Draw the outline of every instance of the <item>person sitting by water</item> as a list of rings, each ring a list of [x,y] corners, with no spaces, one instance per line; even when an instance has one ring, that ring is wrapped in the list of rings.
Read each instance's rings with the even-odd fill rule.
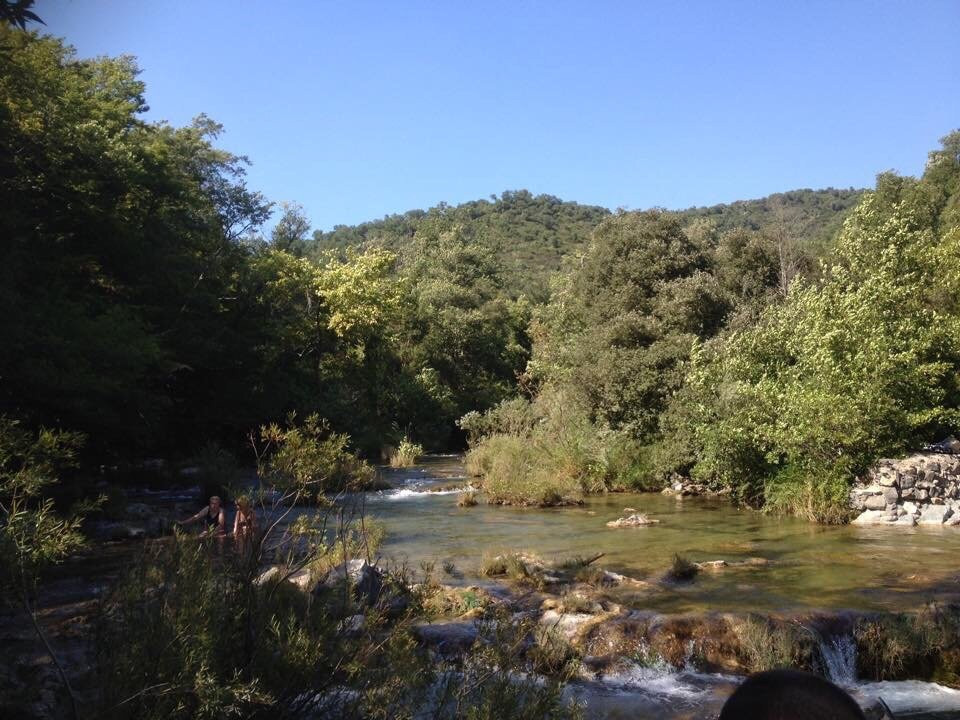
[[[822,677],[808,673],[791,670],[774,670],[753,674],[734,692],[723,706],[718,720],[866,720],[865,715],[856,702],[842,689]]]
[[[216,536],[221,537],[225,535],[225,516],[220,497],[215,495],[210,497],[208,506],[186,520],[182,521],[178,521],[174,524],[181,526],[189,525],[194,522],[200,522],[203,529],[199,537]]]
[[[233,528],[233,535],[237,542],[242,544],[254,537],[257,528],[256,513],[252,505],[250,498],[246,495],[242,495],[237,499],[236,504],[237,508]]]

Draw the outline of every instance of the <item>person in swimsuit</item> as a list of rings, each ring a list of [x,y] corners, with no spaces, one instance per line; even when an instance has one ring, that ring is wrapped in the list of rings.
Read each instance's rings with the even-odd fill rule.
[[[188,519],[183,521],[177,521],[175,524],[179,526],[184,526],[196,522],[200,522],[202,527],[200,537],[215,536],[221,537],[225,535],[225,515],[221,503],[221,498],[218,496],[211,496],[209,500],[209,505]]]
[[[234,522],[233,533],[235,539],[238,544],[242,546],[254,537],[257,528],[256,515],[249,497],[244,494],[237,499],[236,504],[237,509]]]

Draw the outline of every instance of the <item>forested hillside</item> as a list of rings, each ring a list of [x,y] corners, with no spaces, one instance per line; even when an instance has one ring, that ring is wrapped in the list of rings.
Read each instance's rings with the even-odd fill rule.
[[[549,277],[561,268],[563,258],[584,250],[594,229],[611,212],[605,208],[564,201],[549,195],[534,195],[525,190],[505,192],[488,200],[477,200],[454,206],[442,204],[426,210],[416,210],[353,226],[337,226],[330,232],[315,231],[311,242],[304,243],[301,252],[312,254],[326,250],[376,246],[398,250],[413,237],[419,228],[438,221],[461,227],[464,234],[492,249],[503,262],[507,290],[514,295],[522,293],[536,300],[545,300],[549,292]],[[775,232],[816,254],[820,252],[862,194],[860,190],[829,190],[798,190],[730,204],[686,209],[678,213],[686,226],[705,219],[720,232],[737,228]]]
[[[768,502],[820,518],[869,459],[955,426],[957,392],[949,380],[954,365],[952,259],[956,203],[955,134],[947,137],[920,180],[883,175],[874,192],[802,190],[712,208],[618,213],[521,191],[453,207],[443,206],[316,234],[299,206],[286,204],[269,239],[261,231],[275,207],[245,183],[245,160],[215,145],[222,128],[204,115],[184,129],[142,120],[146,91],[130,58],[79,60],[57,40],[3,28],[0,129],[9,150],[1,155],[0,298],[7,309],[0,321],[0,415],[27,428],[57,428],[83,436],[86,462],[192,452],[212,441],[240,451],[251,429],[289,416],[317,415],[351,447],[371,457],[407,438],[434,450],[460,447],[466,431],[476,444],[473,460],[490,478],[491,497],[504,499],[549,500],[612,487],[653,487],[688,473],[758,504]],[[829,489],[789,494],[813,476],[835,478]]]
[[[620,487],[658,489],[668,482],[692,477],[704,487],[731,493],[744,502],[821,521],[841,521],[847,518],[849,485],[874,461],[938,439],[960,427],[960,314],[957,306],[960,247],[960,132],[953,132],[930,155],[921,179],[882,174],[874,190],[861,195],[788,193],[763,202],[777,214],[791,202],[828,221],[799,240],[779,223],[753,230],[763,206],[740,204],[719,209],[720,223],[689,222],[689,214],[617,213],[598,225],[583,258],[556,282],[550,302],[536,309],[531,325],[532,353],[516,397],[483,414],[470,414],[460,421],[474,443],[468,462],[495,501],[546,504],[576,501],[582,493]],[[821,248],[818,238],[852,200],[859,200],[838,234]]]

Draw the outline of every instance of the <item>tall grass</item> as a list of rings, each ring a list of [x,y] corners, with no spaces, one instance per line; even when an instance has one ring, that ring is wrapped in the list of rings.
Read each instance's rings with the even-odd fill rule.
[[[415,465],[419,457],[424,454],[424,449],[422,445],[413,442],[405,436],[396,449],[391,454],[389,460],[390,467],[401,468],[411,467]]]

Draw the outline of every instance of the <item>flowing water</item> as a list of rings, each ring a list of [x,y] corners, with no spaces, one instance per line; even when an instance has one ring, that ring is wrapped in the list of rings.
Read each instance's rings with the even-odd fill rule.
[[[457,508],[458,491],[448,486],[467,482],[459,457],[436,457],[418,467],[386,474],[396,488],[366,496],[366,512],[384,523],[388,537],[381,550],[383,561],[416,567],[423,561],[455,564],[461,576],[448,582],[477,583],[482,556],[512,551],[531,552],[550,560],[602,552],[604,568],[637,578],[660,578],[678,552],[696,562],[723,560],[730,565],[715,572],[702,572],[694,582],[685,584],[651,583],[652,589],[619,598],[637,607],[668,613],[711,611],[790,613],[853,610],[904,610],[933,600],[960,600],[960,528],[819,526],[792,518],[775,518],[740,509],[721,499],[667,497],[655,494],[617,494],[589,498],[584,505],[571,508],[539,509],[486,506]],[[589,718],[714,718],[741,678],[699,672],[689,666],[679,670],[665,664],[652,667],[631,666],[597,680],[579,680],[570,684],[568,693],[586,704]],[[856,648],[851,636],[823,637],[819,649],[828,676],[865,704],[879,696],[899,718],[960,718],[960,692],[927,682],[860,682],[856,676]],[[654,526],[626,529],[608,529],[604,523],[625,514],[624,508],[633,508],[661,521]]]
[[[639,579],[662,575],[678,552],[696,562],[723,560],[731,564],[717,572],[702,572],[695,583],[659,588],[641,599],[645,608],[669,613],[710,610],[786,612],[813,610],[897,610],[917,606],[934,598],[944,601],[960,598],[960,527],[818,526],[796,518],[777,518],[734,507],[723,499],[691,498],[678,499],[657,494],[615,494],[588,498],[583,506],[545,509],[486,506],[457,508],[458,490],[429,491],[459,479],[467,483],[458,457],[439,457],[415,469],[387,473],[397,489],[367,494],[367,512],[385,524],[388,536],[381,553],[387,561],[417,566],[423,560],[454,563],[465,576],[463,582],[472,582],[484,555],[520,550],[539,554],[548,560],[604,552],[603,567]],[[625,514],[624,508],[634,508],[660,521],[658,525],[613,530],[604,524]]]

